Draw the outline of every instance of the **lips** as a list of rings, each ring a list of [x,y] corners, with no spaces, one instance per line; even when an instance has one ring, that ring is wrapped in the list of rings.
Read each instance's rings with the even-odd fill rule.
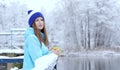
[[[42,25],[39,25],[39,27],[42,27]]]

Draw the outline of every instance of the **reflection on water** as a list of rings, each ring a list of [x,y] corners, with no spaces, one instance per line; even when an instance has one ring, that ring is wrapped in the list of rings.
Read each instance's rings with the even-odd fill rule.
[[[113,57],[115,56],[111,57],[98,57],[100,58],[96,57],[90,57],[92,58],[88,57],[63,57],[59,58],[58,65],[57,66],[57,70],[120,70],[120,57],[115,57],[117,56]]]

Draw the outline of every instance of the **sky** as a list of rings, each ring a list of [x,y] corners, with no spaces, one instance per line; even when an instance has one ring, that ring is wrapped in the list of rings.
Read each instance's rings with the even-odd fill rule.
[[[0,0],[0,2],[4,1],[6,3],[10,3],[10,1],[13,2],[11,1],[15,2],[13,1],[18,1],[23,4],[26,4],[28,7],[28,9],[39,10],[41,9],[39,8],[44,8],[49,11],[50,10],[51,10],[55,7],[57,3],[59,3],[60,0]],[[120,5],[120,0],[118,0],[118,1]]]
[[[59,0],[0,0],[0,2],[5,1],[3,2],[8,3],[16,1],[20,2],[22,4],[26,4],[28,7],[28,9],[39,10],[41,9],[39,8],[44,8],[48,10],[49,11],[53,9],[58,1],[61,1]]]
[[[29,9],[40,10],[38,9],[42,7],[47,9],[48,10],[52,10],[53,7],[54,9],[54,7],[57,2],[57,0],[22,0],[23,3],[27,4]]]

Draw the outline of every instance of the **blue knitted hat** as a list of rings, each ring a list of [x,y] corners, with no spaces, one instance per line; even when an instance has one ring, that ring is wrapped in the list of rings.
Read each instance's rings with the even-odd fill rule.
[[[28,13],[28,22],[30,27],[32,27],[32,25],[34,22],[36,18],[41,17],[42,17],[44,21],[44,17],[41,12],[36,12],[32,10],[29,10]]]

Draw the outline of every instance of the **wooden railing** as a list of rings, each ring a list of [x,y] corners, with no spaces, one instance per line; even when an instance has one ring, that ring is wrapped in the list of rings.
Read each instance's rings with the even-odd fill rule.
[[[23,49],[24,45],[24,37],[25,29],[27,28],[13,28],[8,32],[0,32],[0,49],[4,49],[2,48],[8,49],[12,49],[10,48],[15,49],[19,49],[17,48],[22,49]]]

